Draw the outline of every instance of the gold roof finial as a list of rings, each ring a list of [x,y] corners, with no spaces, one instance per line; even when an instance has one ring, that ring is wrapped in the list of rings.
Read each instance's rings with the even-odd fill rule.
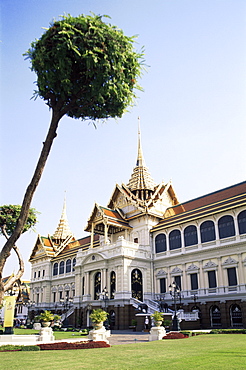
[[[53,237],[55,238],[53,239],[65,240],[68,236],[72,235],[72,233],[68,224],[67,216],[66,211],[66,190],[65,193],[63,207],[61,216],[60,221],[56,230]]]
[[[138,195],[140,191],[153,191],[155,187],[155,184],[146,166],[145,167],[145,163],[142,150],[141,141],[140,123],[140,119],[138,116],[138,150],[136,166],[133,170],[133,172],[128,184],[128,188],[132,191]],[[148,196],[144,196],[145,199]],[[142,199],[142,194],[141,197]]]

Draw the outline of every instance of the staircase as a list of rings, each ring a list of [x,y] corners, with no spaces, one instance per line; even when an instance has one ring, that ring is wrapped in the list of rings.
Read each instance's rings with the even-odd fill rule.
[[[138,300],[134,298],[131,298],[130,304],[131,303],[133,307],[137,309],[142,306],[145,305],[147,306],[147,313],[148,315],[152,315],[155,311],[160,311],[158,302],[154,301],[155,300],[148,299],[143,302]],[[198,312],[184,312],[183,310],[179,310],[178,312],[177,310],[177,316],[179,320],[180,321],[184,320],[185,321],[195,321],[199,319],[199,315]],[[174,316],[174,311],[169,308],[168,307],[167,313],[172,314],[172,319]],[[143,310],[142,313],[144,313]]]
[[[60,318],[61,322],[62,322],[74,313],[74,307],[71,307],[70,309],[61,315],[61,320]]]

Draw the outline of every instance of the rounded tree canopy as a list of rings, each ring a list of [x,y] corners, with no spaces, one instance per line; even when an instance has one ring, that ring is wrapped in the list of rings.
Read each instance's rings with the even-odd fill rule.
[[[9,237],[12,234],[15,228],[17,220],[20,214],[21,209],[21,205],[4,205],[0,207],[0,234],[4,235],[4,231]],[[22,233],[23,233],[30,229],[34,227],[37,222],[37,216],[38,212],[33,208],[30,208],[29,211],[28,217],[24,226]]]
[[[50,107],[60,111],[62,115],[66,114],[72,118],[95,119],[114,117],[121,117],[127,107],[132,104],[135,97],[134,88],[141,89],[137,83],[137,79],[141,74],[144,54],[136,52],[133,45],[134,37],[126,37],[119,28],[102,22],[102,16],[86,16],[82,15],[75,17],[66,14],[60,21],[55,21],[39,40],[34,41],[25,55],[30,58],[33,71],[37,72],[37,82],[38,90],[36,94],[45,100]]]

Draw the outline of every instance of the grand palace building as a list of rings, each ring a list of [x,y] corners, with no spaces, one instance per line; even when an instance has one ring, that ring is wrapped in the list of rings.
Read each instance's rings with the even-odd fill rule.
[[[137,163],[127,184],[116,185],[107,205],[103,206],[96,203],[85,227],[88,236],[76,240],[68,225],[65,202],[59,224],[53,236],[38,236],[30,257],[32,267],[30,284],[33,314],[47,309],[60,313],[65,312],[65,317],[71,325],[79,327],[90,326],[89,315],[92,309],[102,307],[108,311],[111,329],[128,329],[133,319],[137,319],[138,325],[143,326],[143,318],[157,310],[173,313],[175,308],[178,312],[181,328],[235,328],[246,327],[246,181],[185,202],[180,203],[171,182],[156,184],[152,178],[144,162],[139,131]],[[169,288],[174,282],[179,288],[178,300],[174,301]]]

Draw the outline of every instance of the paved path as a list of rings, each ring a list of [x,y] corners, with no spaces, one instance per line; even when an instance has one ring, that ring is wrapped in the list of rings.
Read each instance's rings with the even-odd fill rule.
[[[111,336],[108,338],[110,346],[111,345],[131,344],[143,342],[148,342],[149,337],[149,333],[139,332],[134,332],[122,331],[112,330],[111,332]]]
[[[114,330],[113,331],[112,329],[111,334],[112,335],[108,338],[110,346],[111,345],[131,344],[143,342],[148,342],[149,334],[150,333],[138,332]],[[0,342],[0,345],[12,344],[13,345],[35,345],[39,343],[40,342],[29,342],[31,341],[26,342],[24,341],[20,342],[20,341],[16,342],[12,341],[14,342]],[[87,341],[87,338],[71,338],[69,339],[57,340],[54,342],[70,342]]]

